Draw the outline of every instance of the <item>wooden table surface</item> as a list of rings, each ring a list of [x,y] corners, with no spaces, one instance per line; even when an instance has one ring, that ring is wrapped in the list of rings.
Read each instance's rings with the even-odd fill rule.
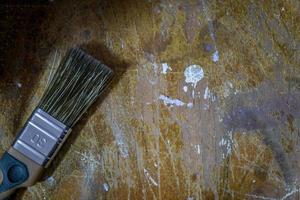
[[[300,183],[300,58],[300,2],[296,0],[243,0],[239,1],[221,0],[178,1],[168,0],[103,1],[95,0],[63,0],[44,3],[0,3],[0,10],[0,64],[0,153],[7,149],[39,100],[51,75],[67,49],[74,46],[79,46],[114,69],[117,75],[108,91],[84,116],[59,154],[41,182],[17,194],[15,199],[32,200],[85,200],[108,199],[118,200],[129,199],[165,200],[232,199],[299,199]]]

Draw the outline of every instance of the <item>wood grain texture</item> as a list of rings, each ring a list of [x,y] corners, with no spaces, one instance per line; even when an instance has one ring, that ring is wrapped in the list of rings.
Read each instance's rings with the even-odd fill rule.
[[[78,45],[114,69],[117,75],[109,90],[85,115],[73,132],[71,137],[59,154],[41,182],[34,186],[18,193],[16,199],[34,200],[47,199],[51,200],[140,199],[170,200],[225,199],[299,199],[299,179],[300,175],[299,154],[300,87],[299,80],[300,2],[295,0],[279,1],[220,1],[216,0],[182,1],[165,0],[157,1],[145,0],[79,1],[64,0],[38,4],[4,4],[0,6],[2,30],[0,36],[1,43],[0,94],[0,136],[1,152],[8,148],[14,137],[40,99],[50,77],[67,49]]]

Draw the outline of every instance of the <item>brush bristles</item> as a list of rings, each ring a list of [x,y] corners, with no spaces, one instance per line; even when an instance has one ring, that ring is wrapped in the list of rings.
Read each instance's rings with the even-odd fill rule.
[[[77,48],[70,50],[60,64],[42,98],[38,106],[40,108],[52,116],[66,125],[72,127],[87,109],[103,91],[110,81],[113,75],[112,70],[89,55]]]

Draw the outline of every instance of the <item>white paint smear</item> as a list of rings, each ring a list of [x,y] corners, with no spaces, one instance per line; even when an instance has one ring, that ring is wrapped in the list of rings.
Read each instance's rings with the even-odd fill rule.
[[[123,131],[117,123],[113,121],[112,123],[111,121],[111,126],[114,137],[115,135],[115,139],[117,146],[118,146],[121,157],[125,158],[129,157],[129,153],[128,149],[129,149],[128,145],[123,135],[124,135]]]
[[[202,68],[200,67],[202,66],[196,65],[191,65],[187,67],[184,72],[185,80],[186,83],[191,83],[195,88],[197,84],[200,80],[202,80],[204,76],[204,72]]]
[[[151,176],[147,170],[148,169],[144,169],[144,173],[145,175],[148,179],[149,180],[151,181],[153,185],[158,186],[158,184]]]
[[[166,106],[172,107],[175,106],[181,107],[182,106],[186,106],[186,107],[191,109],[192,107],[193,109],[194,104],[192,102],[186,103],[178,99],[174,99],[164,95],[160,95],[159,98],[159,100],[162,100]]]
[[[212,58],[213,63],[214,62],[218,62],[219,60],[219,52],[217,50],[213,53]]]
[[[170,71],[172,71],[172,68],[167,65],[169,64],[165,63],[162,63],[162,72],[163,74],[167,74],[168,69]]]
[[[184,86],[183,89],[184,92],[187,92],[188,91],[188,87],[186,86]]]
[[[184,106],[185,104],[185,103],[177,99],[173,99],[169,97],[164,95],[160,95],[159,98],[159,99],[163,101],[166,106],[171,106],[169,107],[178,106]]]
[[[206,89],[205,89],[203,98],[206,100],[210,99],[211,101],[215,101],[216,99],[216,98],[209,88],[207,86]]]

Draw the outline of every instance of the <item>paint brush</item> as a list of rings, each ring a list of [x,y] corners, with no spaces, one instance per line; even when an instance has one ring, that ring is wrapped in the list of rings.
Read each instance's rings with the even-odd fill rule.
[[[72,128],[89,107],[104,90],[110,82],[113,76],[113,71],[105,65],[84,52],[78,48],[74,48],[69,50],[67,54],[63,59],[58,67],[44,93],[39,103],[27,121],[8,151],[6,151],[0,161],[0,200],[4,199],[11,195],[18,188],[33,186],[39,179],[43,172],[49,165],[70,133]]]

